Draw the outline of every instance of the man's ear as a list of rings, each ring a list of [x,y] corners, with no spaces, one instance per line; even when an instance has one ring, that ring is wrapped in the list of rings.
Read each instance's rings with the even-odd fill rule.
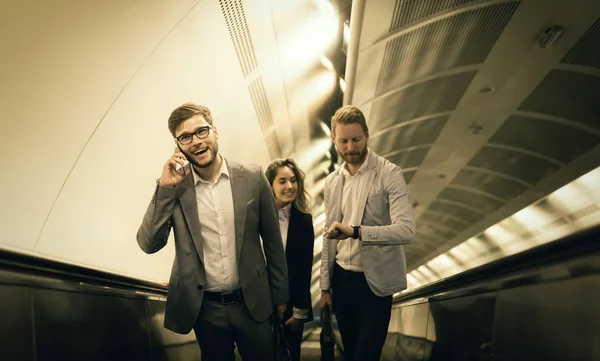
[[[214,127],[212,128],[214,132],[216,137],[218,138],[219,136],[219,132],[217,127],[216,126],[212,126]]]

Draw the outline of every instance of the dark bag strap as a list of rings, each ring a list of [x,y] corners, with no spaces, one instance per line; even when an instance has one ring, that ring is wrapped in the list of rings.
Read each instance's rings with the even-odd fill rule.
[[[275,357],[275,361],[291,361],[291,357],[289,351],[286,338],[285,336],[284,323],[280,318],[275,315],[274,314],[271,318],[273,340],[274,346]]]
[[[326,308],[321,308],[321,332],[320,336],[321,354],[321,361],[334,361],[334,349],[335,341],[333,331],[331,316],[330,312],[329,307],[324,307]]]

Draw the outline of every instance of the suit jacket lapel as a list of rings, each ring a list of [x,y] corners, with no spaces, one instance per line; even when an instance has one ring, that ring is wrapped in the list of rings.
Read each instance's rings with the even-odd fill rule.
[[[367,197],[369,193],[374,179],[377,172],[373,171],[369,172],[365,175],[366,179],[365,181],[365,185],[360,191],[357,205],[360,206],[360,211],[358,219],[361,224],[364,215],[364,211],[366,206]]]
[[[237,259],[240,257],[245,225],[247,206],[247,180],[244,174],[244,170],[242,166],[228,161],[227,165],[230,176],[233,203],[234,207],[235,231],[235,239],[236,243]]]
[[[184,187],[180,188],[182,193],[179,199],[193,242],[201,262],[204,263],[203,256],[203,243],[204,241],[201,232],[197,206],[195,187],[193,181],[193,176],[191,172],[185,178],[183,182]]]
[[[360,189],[359,198],[357,203],[360,207],[360,211],[358,219],[361,224],[364,215],[364,211],[366,206],[367,198],[373,183],[373,181],[377,173],[376,169],[375,158],[369,150],[369,152],[366,161],[367,162],[366,173],[364,176],[366,177],[365,182],[365,186]]]

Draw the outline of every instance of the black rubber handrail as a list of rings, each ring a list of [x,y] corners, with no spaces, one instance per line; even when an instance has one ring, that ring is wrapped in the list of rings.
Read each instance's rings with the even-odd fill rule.
[[[405,291],[394,297],[394,303],[403,303],[418,299],[430,297],[481,283],[487,280],[496,279],[502,276],[519,273],[539,267],[569,260],[581,256],[589,255],[600,251],[600,225],[577,232],[559,239],[488,263],[460,273],[434,282],[410,291]]]
[[[133,294],[148,293],[160,296],[166,296],[167,291],[167,287],[160,284],[111,273],[75,265],[63,262],[41,258],[30,255],[23,254],[0,249],[0,271],[21,275],[21,280],[32,279],[25,276],[33,276],[38,280],[46,278],[49,279],[57,279],[74,282],[78,284],[85,284],[90,286],[103,287],[116,290],[120,292],[130,292]],[[0,279],[0,283],[7,283],[6,279]],[[50,287],[54,284],[49,282]]]

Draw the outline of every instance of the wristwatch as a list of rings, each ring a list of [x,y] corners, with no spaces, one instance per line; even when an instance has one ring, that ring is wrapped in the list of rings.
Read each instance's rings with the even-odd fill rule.
[[[353,230],[354,230],[352,238],[354,239],[358,239],[359,237],[359,231],[361,227],[360,225],[352,225]]]

